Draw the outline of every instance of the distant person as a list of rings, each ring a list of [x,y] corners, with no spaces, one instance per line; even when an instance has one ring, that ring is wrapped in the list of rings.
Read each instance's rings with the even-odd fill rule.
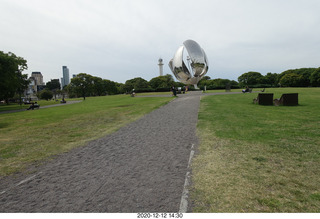
[[[135,89],[133,89],[131,93],[131,97],[134,97],[135,95]]]
[[[241,91],[244,93],[249,92],[249,87],[247,85],[246,88]]]
[[[176,88],[173,86],[172,88],[173,96],[176,96]]]
[[[33,111],[34,107],[34,103],[31,103],[31,104],[27,110],[28,110],[32,109]]]

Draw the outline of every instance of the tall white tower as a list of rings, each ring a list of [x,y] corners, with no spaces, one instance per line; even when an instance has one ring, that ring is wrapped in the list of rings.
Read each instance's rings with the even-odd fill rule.
[[[159,63],[158,62],[159,68],[160,77],[161,76],[163,76],[163,61],[160,57],[158,61]]]

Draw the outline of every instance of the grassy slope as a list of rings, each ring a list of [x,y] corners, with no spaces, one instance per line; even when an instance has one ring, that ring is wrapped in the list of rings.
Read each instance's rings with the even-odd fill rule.
[[[0,114],[0,175],[7,175],[21,170],[33,162],[45,159],[53,155],[65,152],[75,147],[81,146],[90,140],[98,138],[115,131],[126,124],[139,118],[145,114],[166,103],[172,98],[132,98],[128,96],[117,95],[115,96],[88,98],[84,101],[80,103],[58,107],[15,113],[5,114]]]
[[[241,94],[204,97],[201,102],[201,108],[199,113],[198,132],[200,139],[199,153],[193,163],[193,187],[191,191],[191,196],[194,201],[194,211],[199,212],[320,212],[320,133],[320,89],[316,88],[294,89],[267,89],[267,92],[273,92],[275,98],[280,98],[282,93],[299,92],[299,106],[289,107],[262,106],[252,104],[252,100],[258,94]]]

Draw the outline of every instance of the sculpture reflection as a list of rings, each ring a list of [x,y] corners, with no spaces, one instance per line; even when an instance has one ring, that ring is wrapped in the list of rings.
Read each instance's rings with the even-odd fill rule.
[[[208,70],[208,62],[207,57],[204,51],[196,41],[190,40],[186,40],[183,45],[179,47],[174,56],[169,62],[169,66],[171,70],[177,79],[181,82],[187,85],[196,85],[207,72]],[[186,49],[188,54],[184,54],[184,48]],[[187,60],[188,66],[185,64],[185,60]]]

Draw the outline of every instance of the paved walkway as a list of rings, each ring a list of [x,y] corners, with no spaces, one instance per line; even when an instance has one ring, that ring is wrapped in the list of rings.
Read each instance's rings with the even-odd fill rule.
[[[182,210],[187,212],[186,193],[184,189],[192,145],[197,145],[196,126],[201,92],[191,92],[187,95],[182,95],[166,105],[152,112],[114,133],[98,140],[90,142],[86,147],[75,149],[68,153],[64,154],[40,167],[33,173],[29,175],[20,175],[16,178],[10,177],[0,180],[0,212],[176,212],[181,211],[181,206],[184,206]]]

